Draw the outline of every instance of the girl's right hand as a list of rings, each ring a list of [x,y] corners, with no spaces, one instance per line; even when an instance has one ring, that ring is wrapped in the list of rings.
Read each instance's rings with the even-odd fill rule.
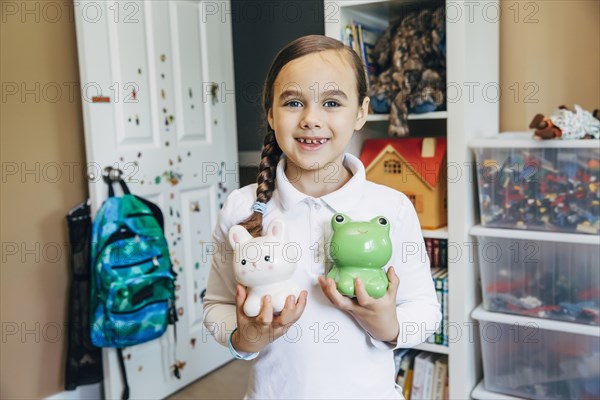
[[[247,296],[246,288],[240,284],[237,284],[236,291],[236,302],[237,324],[238,328],[234,333],[231,339],[233,347],[238,351],[251,353],[255,352],[259,352],[270,343],[284,335],[286,329],[298,320],[304,311],[307,300],[307,291],[303,290],[296,302],[293,295],[288,296],[284,308],[279,315],[273,315],[273,309],[270,296],[263,296],[263,303],[259,315],[255,317],[247,317],[242,309]]]

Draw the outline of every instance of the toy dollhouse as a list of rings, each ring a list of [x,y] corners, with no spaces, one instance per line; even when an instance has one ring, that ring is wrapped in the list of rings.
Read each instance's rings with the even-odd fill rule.
[[[365,141],[360,158],[366,169],[366,176],[368,180],[394,188],[404,193],[413,202],[423,229],[437,229],[447,224],[447,190],[446,167],[446,138],[407,138],[405,139],[372,139]]]

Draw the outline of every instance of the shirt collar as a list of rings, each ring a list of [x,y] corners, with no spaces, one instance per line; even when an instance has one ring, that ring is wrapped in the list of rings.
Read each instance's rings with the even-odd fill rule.
[[[361,161],[356,157],[349,153],[345,153],[343,161],[343,165],[350,170],[353,176],[346,184],[337,190],[319,198],[337,212],[341,212],[348,213],[356,204],[360,199],[363,192],[366,179],[365,170]],[[285,173],[286,157],[282,156],[277,166],[276,175],[276,189],[275,193],[277,196],[282,208],[286,210],[310,197],[295,188],[286,177]]]

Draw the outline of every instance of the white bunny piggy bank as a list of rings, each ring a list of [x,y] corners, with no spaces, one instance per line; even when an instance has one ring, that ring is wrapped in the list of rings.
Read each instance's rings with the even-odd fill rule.
[[[249,317],[256,317],[260,312],[263,296],[271,295],[273,309],[275,313],[281,312],[288,296],[293,295],[298,298],[300,289],[291,279],[297,265],[284,257],[285,238],[286,234],[285,225],[282,220],[276,219],[269,224],[266,236],[253,238],[244,227],[237,225],[230,228],[228,235],[230,243],[234,251],[234,271],[237,282],[249,288],[244,306],[244,313]]]

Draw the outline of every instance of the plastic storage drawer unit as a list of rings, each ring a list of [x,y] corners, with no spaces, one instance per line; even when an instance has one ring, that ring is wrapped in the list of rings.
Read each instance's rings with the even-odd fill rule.
[[[480,139],[470,142],[470,147],[475,151],[481,218],[481,224],[490,227],[596,234],[600,233],[600,140],[553,140],[539,141],[531,138],[531,133],[507,133],[491,138]]]
[[[600,269],[598,265],[600,257],[600,236],[557,233],[519,231],[503,229],[494,229],[476,226],[470,230],[470,234],[477,238],[477,259],[480,269],[483,303],[484,310],[587,324],[600,325]]]
[[[502,393],[528,399],[597,399],[600,395],[600,328],[547,320],[531,320],[525,317],[487,312],[480,307],[472,313],[472,317],[479,321],[481,340],[485,390]]]

